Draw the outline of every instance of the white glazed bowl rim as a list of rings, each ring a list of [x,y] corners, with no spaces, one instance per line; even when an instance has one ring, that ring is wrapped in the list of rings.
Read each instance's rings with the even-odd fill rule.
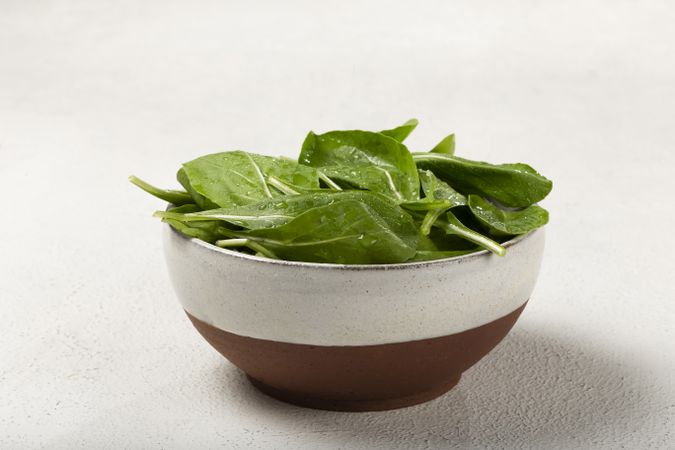
[[[187,240],[208,250],[223,254],[228,257],[232,257],[268,265],[294,266],[302,268],[315,268],[333,270],[368,270],[375,271],[405,269],[434,266],[450,263],[462,263],[469,260],[477,258],[486,257],[492,253],[487,250],[482,250],[464,255],[426,261],[418,261],[398,263],[380,264],[349,264],[327,263],[296,261],[266,258],[248,254],[234,250],[227,249],[219,247],[197,238],[192,238],[184,235],[176,230],[168,224],[164,224],[174,233],[177,233],[180,237]],[[541,230],[537,229],[528,233],[517,236],[501,244],[505,248],[513,247]]]

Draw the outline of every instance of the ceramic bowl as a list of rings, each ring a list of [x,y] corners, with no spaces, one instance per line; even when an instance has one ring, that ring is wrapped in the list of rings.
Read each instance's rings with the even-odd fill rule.
[[[544,247],[544,229],[507,241],[508,253],[503,258],[484,251],[444,260],[384,265],[345,265],[271,260],[217,247],[196,239],[187,238],[166,225],[164,243],[166,259],[174,288],[185,311],[199,333],[222,355],[246,373],[255,386],[269,395],[294,404],[330,410],[363,411],[399,408],[427,401],[442,395],[458,383],[463,372],[476,363],[501,341],[516,322],[531,294],[537,277]]]

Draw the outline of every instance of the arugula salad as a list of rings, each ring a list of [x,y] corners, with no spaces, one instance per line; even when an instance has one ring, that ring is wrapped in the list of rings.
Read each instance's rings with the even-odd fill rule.
[[[259,155],[238,150],[205,155],[182,165],[176,177],[184,190],[160,189],[134,176],[129,178],[134,185],[171,204],[168,209],[153,214],[182,234],[222,247],[270,258],[298,261],[349,264],[383,264],[440,259],[462,255],[486,249],[502,257],[507,252],[502,243],[548,223],[548,212],[536,203],[548,196],[553,183],[525,163],[491,164],[455,156],[455,134],[447,136],[428,152],[411,152],[403,142],[419,123],[412,119],[397,127],[377,132],[356,130],[333,131],[322,134],[308,133],[297,160]]]

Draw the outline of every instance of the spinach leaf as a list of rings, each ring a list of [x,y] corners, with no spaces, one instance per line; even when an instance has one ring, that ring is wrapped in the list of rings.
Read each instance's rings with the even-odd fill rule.
[[[379,196],[362,192],[360,200],[346,199],[308,209],[289,222],[273,228],[262,228],[245,231],[228,231],[230,238],[244,238],[257,243],[281,258],[289,260],[351,264],[386,263],[404,262],[415,255],[419,233],[411,217],[395,204],[388,200]]]
[[[455,235],[449,235],[443,230],[435,226],[428,236],[420,236],[418,243],[417,251],[411,261],[425,261],[453,257],[475,252],[481,249],[475,244]]]
[[[468,205],[474,215],[490,232],[496,236],[516,235],[527,233],[548,223],[548,213],[545,209],[535,205],[519,210],[504,210],[477,195],[469,195]]]
[[[146,192],[158,198],[178,206],[186,204],[193,203],[192,197],[186,192],[173,190],[169,190],[158,188],[133,175],[128,178],[130,182],[137,186]]]
[[[171,207],[166,210],[175,213],[184,214],[197,212],[201,210],[199,206],[193,203],[189,203],[179,206]]]
[[[393,138],[399,142],[403,142],[418,125],[418,120],[413,118],[407,121],[402,125],[392,129],[379,131],[380,133]]]
[[[183,213],[174,209],[169,211],[156,211],[154,215],[161,218],[178,220],[185,223],[193,223],[217,220],[226,222],[233,225],[251,230],[276,227],[288,223],[303,213],[313,208],[334,204],[335,202],[348,200],[364,202],[377,211],[384,208],[381,212],[384,216],[391,216],[391,207],[398,211],[398,206],[385,196],[364,191],[352,191],[339,192],[327,191],[285,196],[266,199],[256,203],[228,208],[221,208],[203,211],[187,211]]]
[[[454,155],[455,149],[455,134],[450,134],[438,143],[429,153],[437,153],[441,154]]]
[[[262,199],[282,195],[269,187],[266,180],[266,176],[273,176],[278,179],[304,188],[319,189],[319,178],[316,170],[291,160],[258,155],[241,151],[232,151],[207,155],[183,164],[183,172],[192,190],[213,204],[222,207],[245,205]]]
[[[300,163],[317,168],[331,179],[336,181],[343,187],[369,190],[382,193],[398,201],[410,201],[419,199],[419,180],[416,167],[411,154],[404,145],[392,138],[379,133],[356,130],[352,131],[334,131],[319,135],[310,132],[304,141],[299,159]]]
[[[511,164],[493,165],[485,162],[473,161],[448,155],[432,153],[418,153],[413,155],[418,168],[431,170],[437,176],[445,181],[464,194],[476,194],[493,199],[506,206],[519,207],[526,207],[543,199],[551,191],[552,183],[529,166],[522,164]]]
[[[191,212],[187,214],[176,215],[173,210],[168,212],[162,211],[156,211],[155,216],[165,218],[172,218],[189,223],[202,221],[219,220],[238,226],[249,229],[271,228],[284,224],[292,220],[302,213],[312,208],[333,203],[340,200],[352,199],[361,200],[366,193],[359,191],[346,191],[340,192],[326,191],[296,195],[292,195],[265,199],[256,203],[228,208],[221,208],[203,211]]]
[[[425,199],[429,199],[433,201],[446,200],[453,207],[467,204],[466,203],[466,197],[456,191],[449,185],[435,176],[432,171],[426,170],[427,171],[420,170],[419,175],[423,191],[425,195]]]
[[[196,204],[202,209],[209,209],[216,208],[219,206],[214,203],[202,195],[197,192],[192,186],[183,167],[177,171],[176,177],[178,181],[185,189],[189,194]]]
[[[434,227],[427,236],[420,236],[418,243],[418,250],[432,251],[448,251],[471,250],[476,250],[478,247],[473,243],[466,240],[459,236],[452,234],[447,234],[445,230],[440,227]]]

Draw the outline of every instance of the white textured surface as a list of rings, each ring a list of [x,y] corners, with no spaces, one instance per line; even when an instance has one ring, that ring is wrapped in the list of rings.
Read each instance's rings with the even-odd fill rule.
[[[404,266],[341,269],[329,266],[305,265],[270,262],[253,257],[232,257],[229,251],[188,239],[164,225],[165,254],[172,283],[183,308],[193,316],[220,329],[243,336],[289,343],[332,346],[352,346],[397,343],[445,336],[481,326],[498,319],[514,311],[530,298],[539,270],[544,248],[545,230],[538,230],[508,247],[507,255],[503,257],[485,253],[457,259]]]
[[[385,2],[299,2],[43,1],[3,0],[0,4],[0,189],[4,199],[0,223],[0,300],[2,307],[0,350],[0,448],[48,448],[384,448],[388,449],[439,448],[605,448],[672,448],[675,437],[675,284],[673,278],[675,103],[675,4],[667,1],[511,1],[399,3]],[[553,212],[542,271],[532,301],[512,334],[447,396],[423,406],[388,413],[342,414],[305,410],[281,404],[256,392],[193,331],[175,299],[164,267],[159,224],[148,216],[160,204],[133,188],[124,179],[133,172],[159,184],[171,184],[176,164],[206,151],[241,148],[270,153],[295,154],[308,128],[389,126],[414,115],[422,121],[409,143],[427,149],[448,130],[457,131],[460,152],[477,159],[530,162],[555,181],[554,193],[544,203]]]

